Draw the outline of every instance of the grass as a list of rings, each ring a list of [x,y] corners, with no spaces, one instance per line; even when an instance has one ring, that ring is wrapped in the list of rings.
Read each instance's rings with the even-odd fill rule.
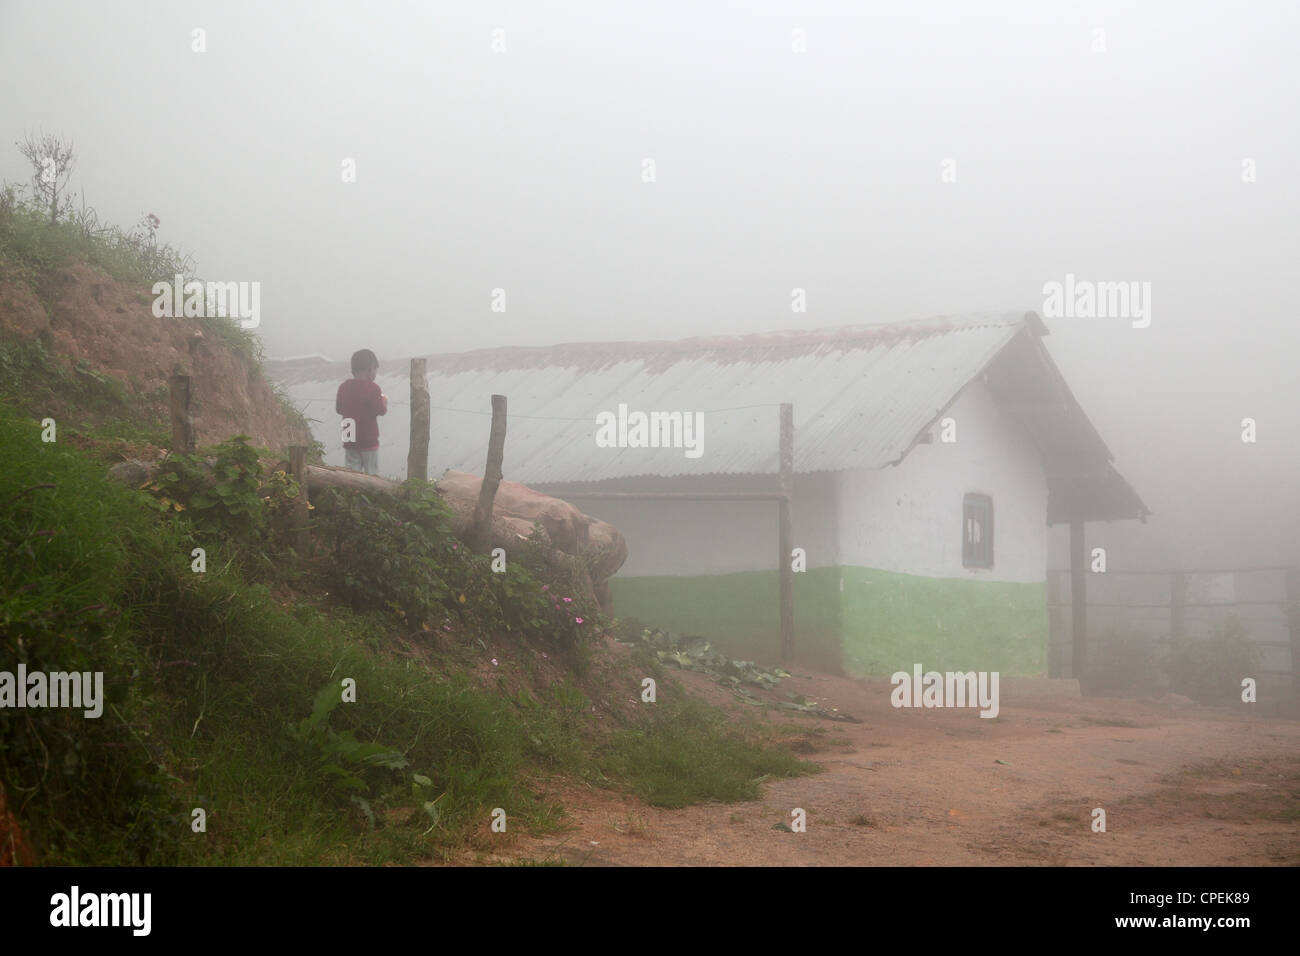
[[[652,831],[648,820],[642,815],[628,815],[612,827],[618,832],[640,838],[648,837]]]
[[[768,746],[755,726],[728,727],[726,714],[691,699],[655,706],[662,708],[646,727],[618,731],[600,765],[606,775],[625,778],[633,792],[650,805],[673,808],[705,801],[733,802],[758,798],[759,778],[770,776],[796,776],[816,772],[820,767],[801,761],[787,748]]]
[[[565,861],[559,858],[544,858],[540,859],[526,858],[519,858],[493,865],[515,867],[561,867],[569,865]]]
[[[58,409],[69,412],[112,414],[131,419],[131,401],[125,390],[116,380],[98,373],[83,364],[69,369],[50,355],[40,341],[18,341],[0,338],[0,396],[12,401],[21,398],[24,407],[31,409]]]
[[[1154,726],[1153,724],[1140,722],[1127,719],[1117,719],[1097,718],[1085,715],[1081,715],[1079,719],[1085,723],[1097,726],[1131,728],[1146,728]]]
[[[0,188],[0,262],[7,274],[26,283],[48,310],[52,305],[56,274],[61,267],[81,262],[100,268],[115,279],[139,289],[142,303],[153,302],[152,287],[156,281],[172,282],[178,273],[195,280],[191,259],[169,245],[158,246],[140,226],[129,233],[114,225],[102,226],[92,210],[50,224],[47,211],[7,196]],[[225,316],[204,316],[197,319],[210,336],[245,357],[255,369],[261,370],[264,357],[259,337],[237,321]]]
[[[445,661],[417,662],[385,653],[395,622],[385,611],[351,612],[310,591],[279,600],[268,584],[246,579],[220,545],[209,545],[208,572],[195,575],[188,565],[196,534],[184,514],[161,517],[146,494],[105,478],[103,462],[72,441],[41,442],[39,423],[0,403],[0,443],[7,451],[0,484],[0,667],[104,671],[108,702],[97,722],[65,710],[29,711],[29,720],[0,722],[0,785],[45,864],[263,865],[368,864],[447,858],[461,849],[491,847],[490,811],[505,808],[510,827],[542,832],[563,827],[562,808],[537,797],[525,783],[539,773],[562,772],[631,792],[658,806],[753,799],[761,778],[815,771],[757,725],[737,725],[716,709],[691,700],[656,705],[639,725],[608,729],[589,715],[589,701],[578,674],[512,697],[477,685]],[[83,435],[88,442],[139,436],[129,417]],[[320,704],[345,677],[356,681],[356,700],[320,713]],[[195,807],[206,811],[207,832],[194,834],[189,824]],[[379,764],[357,756],[360,747],[387,754]],[[301,724],[318,712],[318,732],[303,735]]]
[[[787,741],[787,747],[796,754],[805,755],[828,752],[834,749],[853,749],[854,743],[845,737],[842,730],[836,729],[833,734],[826,728],[821,726],[802,730]]]
[[[0,256],[31,279],[37,280],[61,266],[75,262],[85,262],[103,269],[115,278],[139,284],[150,284],[157,280],[170,280],[177,272],[188,273],[188,259],[171,247],[150,245],[138,232],[134,237],[115,226],[101,226],[90,209],[82,221],[69,216],[51,225],[47,210],[22,201],[0,197]]]

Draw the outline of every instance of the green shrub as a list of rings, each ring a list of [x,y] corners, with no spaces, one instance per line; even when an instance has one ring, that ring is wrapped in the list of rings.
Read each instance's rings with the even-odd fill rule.
[[[1101,660],[1090,665],[1088,687],[1092,693],[1133,696],[1155,693],[1160,683],[1160,676],[1164,663],[1156,641],[1148,635],[1118,632],[1112,626],[1099,644]]]
[[[454,593],[444,569],[458,546],[451,532],[446,506],[432,489],[420,489],[412,485],[406,498],[373,498],[363,493],[328,489],[318,507],[318,529],[334,547],[334,560],[329,571],[331,584],[356,610],[383,609],[403,617],[412,627],[428,629],[443,622],[447,612],[464,592]]]
[[[1240,700],[1242,677],[1253,676],[1258,665],[1257,653],[1240,622],[1231,616],[1223,626],[1215,626],[1213,636],[1205,639],[1189,639],[1174,648],[1170,658],[1169,671],[1172,690],[1198,701],[1206,703],[1230,703]]]
[[[429,483],[409,482],[398,496],[371,496],[358,492],[329,489],[318,509],[318,527],[334,547],[335,559],[330,571],[332,584],[356,610],[383,609],[397,614],[414,628],[437,629],[457,623],[473,632],[524,634],[563,649],[573,649],[598,628],[598,616],[571,578],[566,585],[561,558],[538,558],[538,543],[507,560],[504,571],[494,572],[492,556],[474,554],[453,535],[450,509]],[[549,575],[545,584],[530,569]]]
[[[262,471],[257,451],[247,444],[248,436],[239,435],[214,447],[215,461],[210,466],[205,456],[194,454],[174,454],[168,457],[147,489],[155,493],[160,511],[188,511],[190,520],[201,533],[230,535],[248,542],[259,537],[265,528],[266,515],[262,499],[258,494]]]

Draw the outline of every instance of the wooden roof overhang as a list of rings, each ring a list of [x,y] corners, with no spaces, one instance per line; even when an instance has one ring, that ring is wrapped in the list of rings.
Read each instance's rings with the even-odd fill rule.
[[[1037,315],[1030,313],[1025,327],[985,368],[984,380],[993,397],[1006,414],[1025,428],[1040,452],[1048,486],[1048,525],[1081,521],[1145,519],[1151,512],[1130,484],[1115,469],[1111,453],[1074,396],[1040,339],[1048,330]]]

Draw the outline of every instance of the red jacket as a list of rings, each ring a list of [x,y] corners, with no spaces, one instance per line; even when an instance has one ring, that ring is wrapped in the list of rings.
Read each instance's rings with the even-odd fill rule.
[[[355,442],[344,442],[344,447],[364,451],[370,451],[379,449],[379,431],[377,416],[387,414],[387,401],[377,383],[365,379],[351,378],[340,384],[336,398],[336,413],[345,418],[352,418],[356,423]]]

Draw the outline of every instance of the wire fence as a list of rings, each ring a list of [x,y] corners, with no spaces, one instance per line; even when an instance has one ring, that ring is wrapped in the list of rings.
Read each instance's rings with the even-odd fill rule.
[[[1295,661],[1300,654],[1300,581],[1295,566],[1277,565],[1207,570],[1110,570],[1086,575],[1087,662],[1089,670],[1106,672],[1111,680],[1123,682],[1143,678],[1139,672],[1166,666],[1172,657],[1198,645],[1208,648],[1210,642],[1227,640],[1235,632],[1248,644],[1255,659],[1253,672],[1298,692]],[[1070,668],[1072,629],[1070,571],[1056,568],[1048,570],[1049,670],[1062,677]]]
[[[578,417],[544,416],[519,414],[511,411],[509,418],[516,419],[578,423],[594,423],[594,416]],[[757,408],[779,408],[781,403],[757,403],[749,405],[735,406],[725,408],[696,410],[703,414],[719,414],[724,412],[745,410]],[[446,407],[430,404],[431,410],[452,413],[491,417],[491,410],[475,410]],[[302,402],[306,405],[319,402],[331,405],[336,401],[332,398],[295,398],[294,401]],[[409,402],[389,398],[389,405],[409,406]]]

